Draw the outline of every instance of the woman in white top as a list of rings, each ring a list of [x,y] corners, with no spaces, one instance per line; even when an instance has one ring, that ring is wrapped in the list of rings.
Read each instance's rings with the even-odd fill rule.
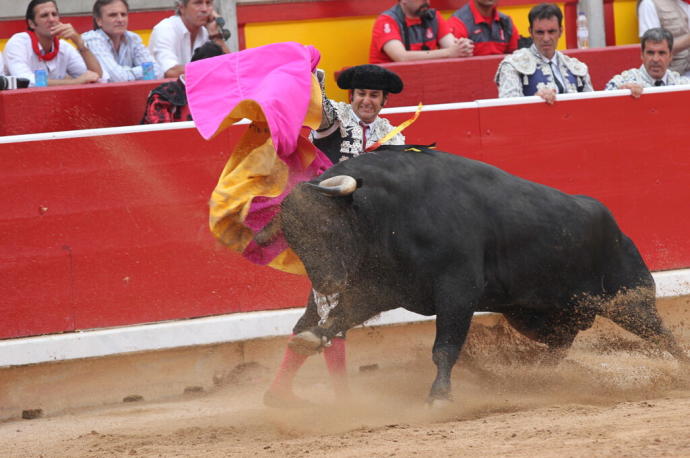
[[[30,79],[30,85],[35,85],[34,71],[38,69],[46,70],[49,85],[61,85],[91,83],[98,81],[102,74],[101,66],[95,56],[89,51],[81,37],[71,24],[61,23],[57,6],[54,0],[30,0],[25,17],[29,31],[15,34],[8,41],[4,50],[7,68],[10,75]],[[70,39],[77,48],[70,46],[64,39]]]

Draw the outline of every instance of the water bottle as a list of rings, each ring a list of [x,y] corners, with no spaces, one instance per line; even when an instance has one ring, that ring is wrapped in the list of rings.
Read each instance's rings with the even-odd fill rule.
[[[589,47],[589,38],[588,21],[586,16],[584,12],[580,12],[577,19],[577,47],[581,49],[585,49]]]
[[[154,80],[155,78],[154,67],[152,62],[144,62],[140,65],[142,66],[143,78],[145,80]]]
[[[35,70],[35,86],[38,87],[45,87],[48,85],[47,82],[47,74],[46,70],[42,69],[39,69]]]

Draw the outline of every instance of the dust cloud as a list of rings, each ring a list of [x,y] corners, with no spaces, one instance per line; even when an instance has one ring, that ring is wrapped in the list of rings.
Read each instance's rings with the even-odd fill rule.
[[[77,410],[34,420],[14,420],[0,423],[0,439],[4,456],[84,457],[89,456],[199,456],[210,457],[237,456],[497,456],[688,456],[690,441],[690,370],[676,359],[600,318],[594,328],[579,335],[564,361],[552,368],[540,363],[543,347],[528,340],[501,324],[489,327],[475,326],[453,374],[453,402],[442,409],[427,409],[425,399],[436,371],[427,344],[391,350],[374,365],[350,366],[352,398],[344,402],[334,402],[323,362],[318,359],[297,376],[296,393],[314,402],[312,407],[281,411],[264,407],[261,400],[275,369],[254,363],[236,367],[215,380],[215,387],[204,392],[194,392],[166,402],[143,402]],[[670,327],[687,353],[690,340],[685,325],[689,299],[678,299],[677,310],[684,310],[686,315],[669,320]]]

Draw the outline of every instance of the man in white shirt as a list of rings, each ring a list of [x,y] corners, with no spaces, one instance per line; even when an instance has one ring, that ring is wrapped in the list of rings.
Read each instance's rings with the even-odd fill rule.
[[[127,30],[129,6],[126,0],[96,0],[93,9],[94,30],[84,33],[82,37],[87,46],[96,57],[107,74],[109,82],[115,82],[139,80],[145,79],[144,70],[142,64],[146,62],[152,63],[152,79],[162,78],[163,72],[144,45],[139,35]]]
[[[681,76],[673,70],[669,70],[669,66],[672,60],[672,53],[674,39],[671,33],[665,29],[659,27],[649,29],[644,33],[641,39],[642,58],[643,64],[640,68],[633,68],[613,77],[606,86],[605,90],[630,89],[634,98],[639,98],[644,88],[650,87],[683,84],[690,84],[690,78]]]
[[[149,48],[155,59],[163,71],[165,78],[175,78],[184,72],[184,65],[191,61],[192,52],[210,40],[219,45],[225,54],[230,52],[223,38],[221,27],[217,23],[215,19],[219,17],[213,8],[213,0],[176,0],[177,10],[175,16],[164,19],[154,27],[150,39]]]
[[[673,59],[670,68],[684,76],[690,77],[690,3],[686,0],[642,0],[638,6],[638,28],[640,38],[650,28],[662,27],[671,32],[674,40],[673,51]]]
[[[89,51],[80,35],[71,24],[61,24],[57,5],[54,0],[31,0],[27,8],[26,20],[29,31],[14,34],[6,44],[5,51],[7,69],[10,75],[29,79],[31,86],[35,85],[34,71],[40,69],[47,71],[47,85],[65,85],[97,82],[102,75],[102,68],[95,56]],[[70,39],[77,48],[71,46],[64,39]]]

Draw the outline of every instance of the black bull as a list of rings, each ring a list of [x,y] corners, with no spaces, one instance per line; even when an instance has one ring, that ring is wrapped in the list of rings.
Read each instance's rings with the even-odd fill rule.
[[[340,293],[339,302],[324,321],[319,319],[313,297],[295,328],[291,347],[308,353],[317,351],[324,342],[384,311],[400,307],[424,315],[436,315],[436,335],[432,355],[438,371],[430,392],[429,401],[450,398],[450,373],[463,346],[474,311],[501,312],[515,329],[532,339],[548,345],[556,362],[564,355],[579,331],[590,328],[597,314],[610,319],[623,328],[658,345],[686,362],[686,355],[662,323],[655,307],[655,282],[633,242],[622,233],[608,209],[595,199],[567,194],[546,186],[521,179],[487,164],[423,147],[384,147],[376,151],[335,165],[319,178],[297,186],[283,203],[280,220],[287,242],[303,262],[315,290],[323,294]],[[343,175],[355,178],[357,186],[354,192],[339,196],[327,195],[316,186],[324,179]]]

